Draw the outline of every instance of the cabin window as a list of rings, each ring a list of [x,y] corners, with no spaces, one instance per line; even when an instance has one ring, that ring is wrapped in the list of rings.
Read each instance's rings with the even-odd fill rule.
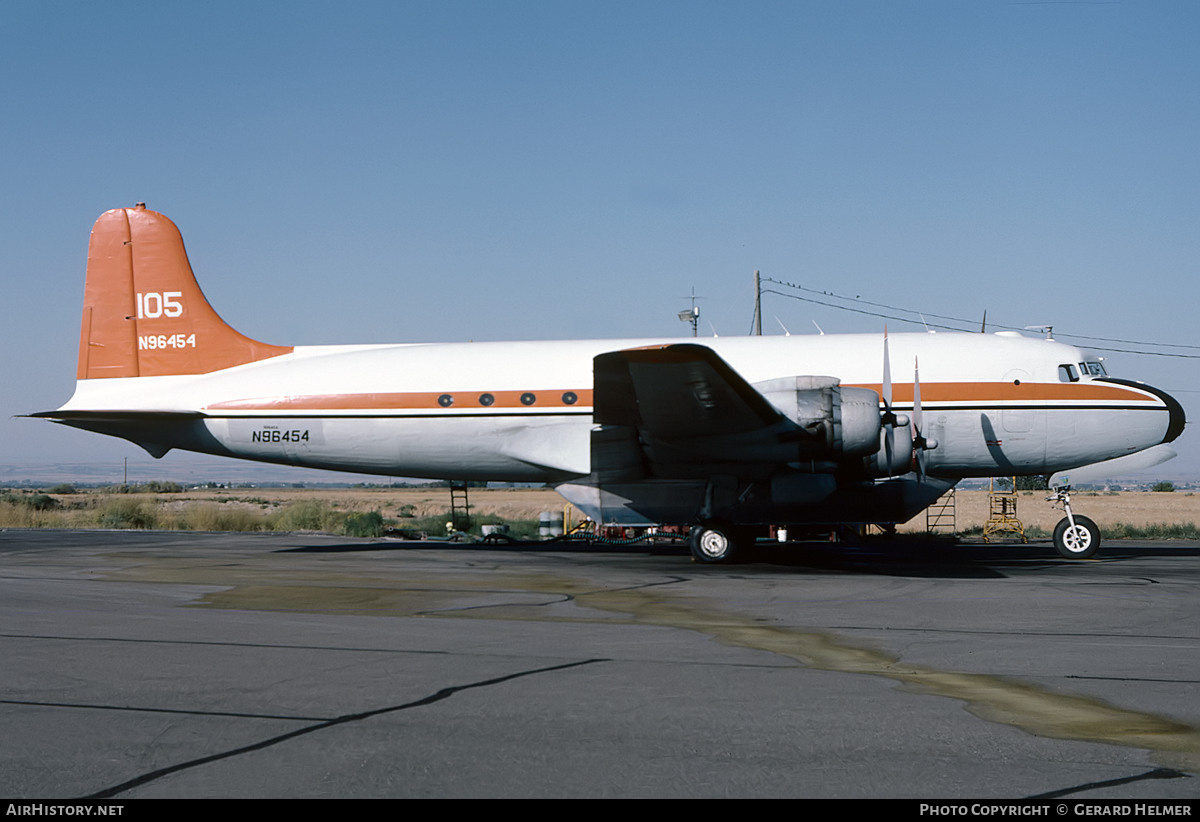
[[[1075,382],[1080,379],[1073,364],[1060,364],[1058,367],[1059,378],[1060,382]]]

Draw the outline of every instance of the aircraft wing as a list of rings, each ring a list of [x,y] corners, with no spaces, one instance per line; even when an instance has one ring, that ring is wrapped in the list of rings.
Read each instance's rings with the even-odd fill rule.
[[[595,422],[604,425],[636,426],[655,438],[688,438],[751,432],[784,422],[784,416],[710,348],[694,344],[674,344],[658,347],[622,350],[598,355],[594,361],[595,401]]]
[[[605,431],[603,453],[592,453],[598,469],[605,471],[631,469],[640,464],[646,474],[661,478],[690,478],[734,469],[743,476],[760,466],[765,472],[788,461],[795,448],[795,439],[806,434],[710,348],[695,344],[674,344],[647,348],[621,350],[602,354],[594,359],[594,419]],[[594,445],[601,446],[600,438],[594,438]],[[626,438],[617,434],[624,429]]]

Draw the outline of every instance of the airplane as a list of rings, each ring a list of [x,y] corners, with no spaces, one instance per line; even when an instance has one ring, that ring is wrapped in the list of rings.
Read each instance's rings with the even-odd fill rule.
[[[1186,424],[1182,405],[1162,390],[1107,374],[1100,359],[1071,345],[1012,332],[978,333],[835,334],[674,340],[670,339],[289,346],[262,343],[238,333],[219,317],[198,287],[179,231],[170,219],[139,204],[101,214],[90,236],[75,393],[60,409],[30,415],[131,441],[157,458],[174,449],[314,468],[451,481],[546,482],[598,524],[688,524],[691,553],[700,562],[728,562],[751,543],[761,525],[905,523],[964,478],[1086,472],[1163,461]],[[1094,522],[1071,512],[1068,481],[1055,491],[1067,514],[1054,532],[1056,547],[1065,558],[1091,557],[1102,538]],[[892,381],[892,358],[913,365],[912,380]]]

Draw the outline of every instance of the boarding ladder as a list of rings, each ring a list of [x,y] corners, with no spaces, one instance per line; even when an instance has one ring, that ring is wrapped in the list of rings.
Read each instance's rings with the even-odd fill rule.
[[[957,532],[956,521],[956,503],[955,488],[952,487],[926,509],[926,532],[931,533],[944,533],[953,534]]]
[[[457,532],[465,532],[470,528],[471,523],[469,511],[470,507],[468,497],[468,485],[466,481],[460,482],[450,481],[451,499],[451,528]]]

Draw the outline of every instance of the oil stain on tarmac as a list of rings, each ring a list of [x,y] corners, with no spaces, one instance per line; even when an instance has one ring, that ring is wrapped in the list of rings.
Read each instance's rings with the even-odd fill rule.
[[[684,578],[627,588],[599,589],[587,581],[545,574],[516,574],[496,567],[477,580],[460,572],[441,575],[424,568],[415,579],[384,581],[336,574],[301,583],[302,573],[289,574],[293,581],[277,585],[249,578],[231,588],[205,595],[199,605],[216,608],[382,616],[566,622],[588,621],[656,626],[699,632],[727,645],[777,654],[812,669],[887,678],[909,691],[959,700],[977,718],[1014,727],[1038,736],[1143,749],[1163,768],[1200,774],[1200,729],[1171,719],[1120,707],[1095,698],[1055,692],[1044,687],[1006,677],[952,671],[906,663],[892,654],[849,641],[831,632],[768,624],[742,614],[715,609],[710,601],[672,591]],[[204,584],[207,575],[194,566],[172,573],[157,563],[155,578],[174,577],[173,581]],[[212,583],[229,585],[231,575],[224,573]]]

